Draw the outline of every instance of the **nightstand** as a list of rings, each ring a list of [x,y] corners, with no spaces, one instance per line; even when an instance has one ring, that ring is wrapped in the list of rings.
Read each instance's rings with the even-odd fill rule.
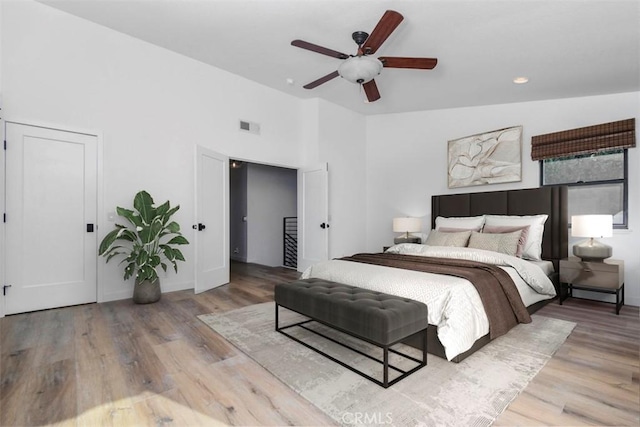
[[[612,294],[616,294],[616,314],[619,314],[620,309],[624,304],[624,260],[605,259],[604,262],[583,261],[579,258],[575,257],[560,260],[560,305],[568,297],[573,295],[573,289],[584,290]],[[566,294],[562,294],[566,284],[568,288]]]

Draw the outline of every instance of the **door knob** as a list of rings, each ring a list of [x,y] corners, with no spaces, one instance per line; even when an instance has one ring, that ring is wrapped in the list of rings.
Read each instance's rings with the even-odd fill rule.
[[[328,223],[324,223],[324,221],[320,226],[322,229],[329,228],[329,224]]]
[[[201,231],[205,229],[206,227],[207,226],[201,223],[196,224],[198,225],[193,225],[192,228],[196,230]]]

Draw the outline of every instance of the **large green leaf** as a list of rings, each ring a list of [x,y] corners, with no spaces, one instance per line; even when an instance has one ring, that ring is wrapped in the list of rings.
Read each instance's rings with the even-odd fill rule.
[[[162,250],[164,255],[168,260],[172,261],[176,258],[175,257],[173,254],[173,250],[170,246],[166,245],[160,245],[160,247]]]
[[[172,216],[175,212],[179,210],[180,206],[178,205],[169,210],[165,215],[168,218]]]
[[[161,222],[156,219],[148,226],[143,227],[139,232],[140,239],[144,243],[149,243],[157,239],[163,227]]]
[[[177,235],[179,236],[174,236],[172,239],[167,242],[167,244],[172,245],[170,244],[181,245],[189,244],[189,243],[186,238],[185,238],[181,235]]]
[[[155,216],[155,209],[153,206],[153,200],[151,196],[145,191],[139,191],[134,198],[134,208],[139,212],[142,219],[145,224],[150,224]]]
[[[185,259],[182,253],[179,249],[172,249],[173,254],[175,258],[176,259],[181,261],[185,261]]]
[[[124,280],[126,280],[130,278],[136,271],[136,268],[135,263],[132,262],[125,267],[124,274]]]
[[[126,261],[131,262],[135,262],[136,258],[137,259],[139,252],[138,250],[132,250],[128,256],[127,255]]]
[[[136,233],[128,229],[121,229],[119,233],[118,239],[124,240],[128,241],[133,242],[137,241],[137,237]]]
[[[161,264],[161,260],[160,256],[154,254],[149,257],[148,264],[149,265],[155,268],[156,267]]]
[[[102,241],[99,248],[99,255],[103,255],[110,247],[115,241],[117,238],[120,231],[120,229],[116,228],[118,229],[113,230],[106,235]]]
[[[101,255],[107,258],[106,262],[107,262],[112,258],[111,254],[115,252],[119,252],[123,254],[127,254],[130,249],[130,248],[122,246],[123,245],[112,245],[106,252]],[[123,250],[124,251],[119,251],[119,250]]]
[[[169,201],[166,202],[156,208],[156,216],[164,218],[166,214],[169,210],[170,206]]]
[[[136,282],[139,283],[145,280],[153,281],[158,278],[156,270],[152,267],[147,265],[144,266],[143,266],[138,270],[136,278]]]
[[[116,207],[116,211],[118,215],[123,217],[127,219],[134,227],[141,226],[142,226],[142,220],[138,214],[131,210],[119,207]]]
[[[144,251],[140,251],[136,259],[136,264],[139,266],[145,265],[147,262],[149,258],[149,256],[148,252]]]
[[[180,227],[178,223],[174,221],[173,221],[168,224],[167,224],[165,228],[171,233],[177,233],[180,231]]]
[[[107,262],[109,262],[109,260],[118,255],[124,254],[125,252],[114,251],[107,256],[106,261]]]

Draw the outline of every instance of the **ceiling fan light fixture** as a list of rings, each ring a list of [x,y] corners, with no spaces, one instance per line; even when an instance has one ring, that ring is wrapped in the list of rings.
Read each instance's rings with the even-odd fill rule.
[[[349,81],[349,82],[361,84],[366,83],[372,80],[381,72],[383,65],[378,59],[366,56],[356,56],[345,60],[338,69],[339,75]]]

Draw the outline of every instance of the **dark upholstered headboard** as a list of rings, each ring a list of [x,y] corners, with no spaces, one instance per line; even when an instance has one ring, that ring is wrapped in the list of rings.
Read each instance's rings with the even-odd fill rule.
[[[432,228],[435,228],[435,220],[436,216],[451,217],[475,216],[484,214],[503,215],[528,215],[545,214],[550,215],[545,224],[542,246],[542,259],[553,261],[555,269],[559,272],[559,260],[568,256],[568,227],[567,186],[550,186],[537,188],[488,192],[439,195],[432,196]]]

